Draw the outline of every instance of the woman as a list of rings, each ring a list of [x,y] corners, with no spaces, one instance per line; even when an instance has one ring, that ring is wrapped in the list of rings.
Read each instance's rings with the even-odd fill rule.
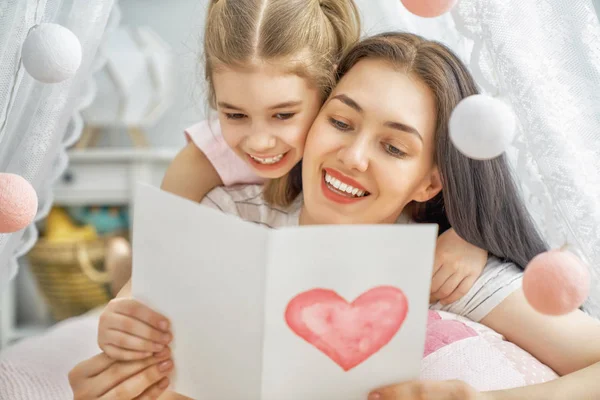
[[[420,221],[430,213],[444,211],[455,230],[465,238],[493,254],[481,276],[466,296],[446,308],[490,327],[536,357],[563,377],[551,382],[514,389],[479,393],[466,382],[406,382],[372,391],[371,399],[559,399],[600,398],[600,323],[578,310],[566,316],[551,318],[537,313],[527,304],[521,288],[521,268],[546,247],[536,231],[521,202],[504,158],[487,161],[469,160],[456,151],[448,140],[448,120],[452,110],[460,100],[478,92],[472,78],[462,63],[445,47],[410,34],[390,33],[364,40],[343,59],[339,67],[339,83],[320,112],[309,134],[302,167],[303,194],[286,209],[275,209],[260,200],[260,189],[252,186],[232,190],[215,189],[203,203],[250,220],[276,227],[295,224],[388,223],[410,218]],[[98,381],[116,381],[108,374],[95,375]],[[295,187],[296,171],[290,177],[290,191]],[[148,313],[147,320],[162,318],[157,313]]]

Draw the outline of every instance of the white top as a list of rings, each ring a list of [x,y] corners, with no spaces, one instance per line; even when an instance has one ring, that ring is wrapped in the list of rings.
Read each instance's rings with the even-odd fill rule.
[[[429,309],[446,311],[466,317],[474,321],[478,322],[488,314],[499,304],[522,285],[522,270],[513,263],[504,262],[495,257],[490,256],[486,265],[481,275],[467,294],[459,300],[443,307],[440,303],[433,304]],[[228,214],[235,215],[247,221],[258,223],[273,228],[298,225],[300,211],[302,204],[302,196],[298,197],[290,207],[283,208],[269,205],[262,197],[262,185],[245,185],[230,187],[219,187],[213,190],[202,200],[201,204],[220,210]],[[412,223],[406,216],[401,216],[396,223]]]

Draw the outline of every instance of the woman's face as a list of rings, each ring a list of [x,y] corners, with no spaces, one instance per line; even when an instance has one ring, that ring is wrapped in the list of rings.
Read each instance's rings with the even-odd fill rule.
[[[386,61],[365,59],[357,63],[341,80],[319,113],[309,132],[305,148],[302,173],[305,205],[301,215],[301,224],[370,224],[395,222],[406,205],[413,201],[423,202],[433,198],[441,189],[439,174],[434,162],[436,112],[433,94],[428,87],[414,76],[395,69]]]
[[[255,173],[264,178],[277,178],[287,174],[302,157],[307,134],[321,106],[321,95],[318,89],[312,86],[308,80],[285,70],[276,64],[261,63],[251,68],[243,69],[234,69],[223,66],[213,73],[214,87],[222,132],[224,139],[235,152],[252,167]]]

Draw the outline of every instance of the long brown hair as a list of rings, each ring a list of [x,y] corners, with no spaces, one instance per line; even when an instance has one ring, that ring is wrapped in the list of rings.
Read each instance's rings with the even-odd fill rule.
[[[354,0],[211,0],[208,10],[204,39],[205,77],[208,84],[208,97],[210,106],[216,108],[213,81],[213,74],[220,66],[243,67],[262,61],[283,63],[290,72],[308,79],[310,83],[321,90],[323,101],[335,81],[335,67],[341,56],[357,42],[360,36],[360,16]],[[267,200],[276,204],[283,204],[293,200],[288,193],[286,179],[275,179],[266,183],[264,195]]]
[[[437,119],[435,132],[436,144],[434,159],[440,171],[443,188],[440,194],[426,203],[412,204],[413,218],[418,222],[436,222],[443,231],[451,226],[462,238],[500,258],[509,260],[524,268],[533,257],[547,249],[522,201],[505,156],[485,161],[472,160],[460,153],[451,143],[448,132],[448,123],[452,111],[462,99],[479,92],[473,78],[466,67],[451,50],[443,45],[409,33],[383,33],[361,41],[339,62],[336,79],[340,79],[363,58],[384,60],[400,72],[414,75],[429,87],[435,98]],[[293,170],[288,179],[290,195],[299,195],[302,188],[297,188],[298,172]]]

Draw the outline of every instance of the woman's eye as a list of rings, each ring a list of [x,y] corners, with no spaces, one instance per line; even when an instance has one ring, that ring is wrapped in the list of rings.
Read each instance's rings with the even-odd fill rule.
[[[337,129],[343,131],[347,131],[351,129],[350,125],[347,124],[343,122],[333,118],[329,118],[329,122]]]
[[[393,156],[398,157],[402,157],[406,155],[406,153],[394,146],[389,144],[384,144],[384,148],[386,152]]]
[[[294,113],[279,113],[275,115],[275,119],[276,118],[280,120],[287,120],[291,118],[296,114]]]
[[[246,115],[241,113],[225,113],[226,117],[229,119],[233,120],[237,120],[242,119],[246,117]]]

